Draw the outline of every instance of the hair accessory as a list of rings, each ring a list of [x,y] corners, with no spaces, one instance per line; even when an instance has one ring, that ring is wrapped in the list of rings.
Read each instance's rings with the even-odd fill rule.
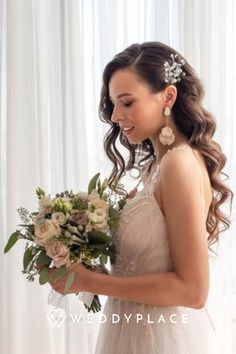
[[[173,84],[182,80],[180,76],[184,77],[187,74],[182,70],[181,66],[185,64],[187,62],[183,59],[181,59],[180,62],[175,61],[175,57],[176,59],[178,57],[178,53],[174,55],[173,53],[171,54],[172,62],[171,64],[167,61],[164,62],[165,72],[165,82]]]

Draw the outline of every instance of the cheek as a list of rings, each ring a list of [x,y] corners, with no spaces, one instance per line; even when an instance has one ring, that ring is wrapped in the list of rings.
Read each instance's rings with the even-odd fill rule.
[[[130,115],[130,119],[139,126],[143,126],[141,127],[149,131],[151,128],[151,130],[159,127],[162,121],[161,114],[162,113],[157,110],[156,106],[154,107],[150,104],[146,104],[140,105],[133,108],[131,113]]]

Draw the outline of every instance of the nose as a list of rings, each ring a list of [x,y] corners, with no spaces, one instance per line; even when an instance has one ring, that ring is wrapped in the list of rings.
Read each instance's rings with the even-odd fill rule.
[[[120,120],[125,119],[121,117],[123,116],[121,112],[116,109],[118,108],[114,108],[112,113],[111,120],[113,123],[118,123]]]

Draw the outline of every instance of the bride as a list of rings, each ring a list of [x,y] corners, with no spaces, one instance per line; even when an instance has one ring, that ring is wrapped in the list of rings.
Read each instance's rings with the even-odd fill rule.
[[[192,67],[176,50],[160,42],[145,42],[141,44],[133,44],[117,55],[108,63],[104,70],[100,106],[100,118],[110,126],[104,144],[107,154],[114,166],[109,179],[109,183],[122,176],[124,172],[137,166],[141,171],[143,189],[132,196],[123,208],[119,227],[114,239],[117,251],[116,260],[109,275],[93,272],[78,264],[73,267],[76,272],[76,280],[70,292],[87,291],[96,294],[107,295],[107,299],[103,313],[108,319],[100,325],[95,353],[106,353],[211,354],[216,352],[216,335],[214,325],[206,305],[210,285],[209,272],[209,258],[212,244],[218,241],[220,232],[229,227],[231,221],[220,211],[220,207],[230,196],[232,201],[232,192],[221,180],[220,175],[226,161],[226,157],[221,150],[220,145],[213,140],[216,124],[212,115],[201,105],[204,94],[203,85]],[[131,155],[127,164],[115,145],[117,137]],[[64,278],[51,286],[58,292],[64,292]],[[120,319],[117,323],[112,322],[112,314],[117,314]],[[131,315],[128,323],[124,314]],[[140,322],[135,320],[140,313]]]

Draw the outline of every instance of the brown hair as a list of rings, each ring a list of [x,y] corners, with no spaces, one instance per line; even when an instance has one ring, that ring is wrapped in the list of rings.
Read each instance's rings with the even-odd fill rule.
[[[111,120],[113,109],[113,105],[109,98],[109,81],[113,73],[117,70],[127,68],[138,75],[150,88],[151,92],[157,93],[165,89],[169,84],[164,81],[164,62],[170,59],[171,54],[178,54],[178,56],[184,58],[176,50],[160,42],[151,42],[137,43],[131,45],[116,55],[106,66],[103,73],[103,80],[99,108],[99,116],[102,122],[109,123],[110,127],[104,138],[104,147],[107,155],[114,165],[110,176],[108,179],[108,184],[111,188],[116,190],[115,186],[126,172],[134,168],[141,170],[147,166],[150,161],[149,168],[149,172],[156,158],[151,140],[148,138],[140,143],[136,144],[132,144],[122,133],[118,124],[114,124]],[[212,139],[216,129],[216,122],[212,114],[205,109],[202,105],[202,100],[205,94],[204,87],[196,72],[184,57],[185,63],[182,68],[187,75],[179,82],[175,83],[178,93],[176,100],[172,108],[174,122],[178,128],[188,140],[191,147],[199,151],[203,157],[207,168],[212,187],[213,197],[210,207],[206,223],[207,231],[209,233],[208,240],[209,246],[219,240],[219,233],[229,228],[231,220],[223,214],[219,207],[230,198],[230,214],[232,206],[233,192],[221,181],[220,174],[227,176],[222,170],[226,162],[226,157],[222,151],[220,145]],[[129,152],[129,156],[127,164],[126,164],[115,143],[118,137],[120,142]],[[221,223],[224,227],[220,228]]]

